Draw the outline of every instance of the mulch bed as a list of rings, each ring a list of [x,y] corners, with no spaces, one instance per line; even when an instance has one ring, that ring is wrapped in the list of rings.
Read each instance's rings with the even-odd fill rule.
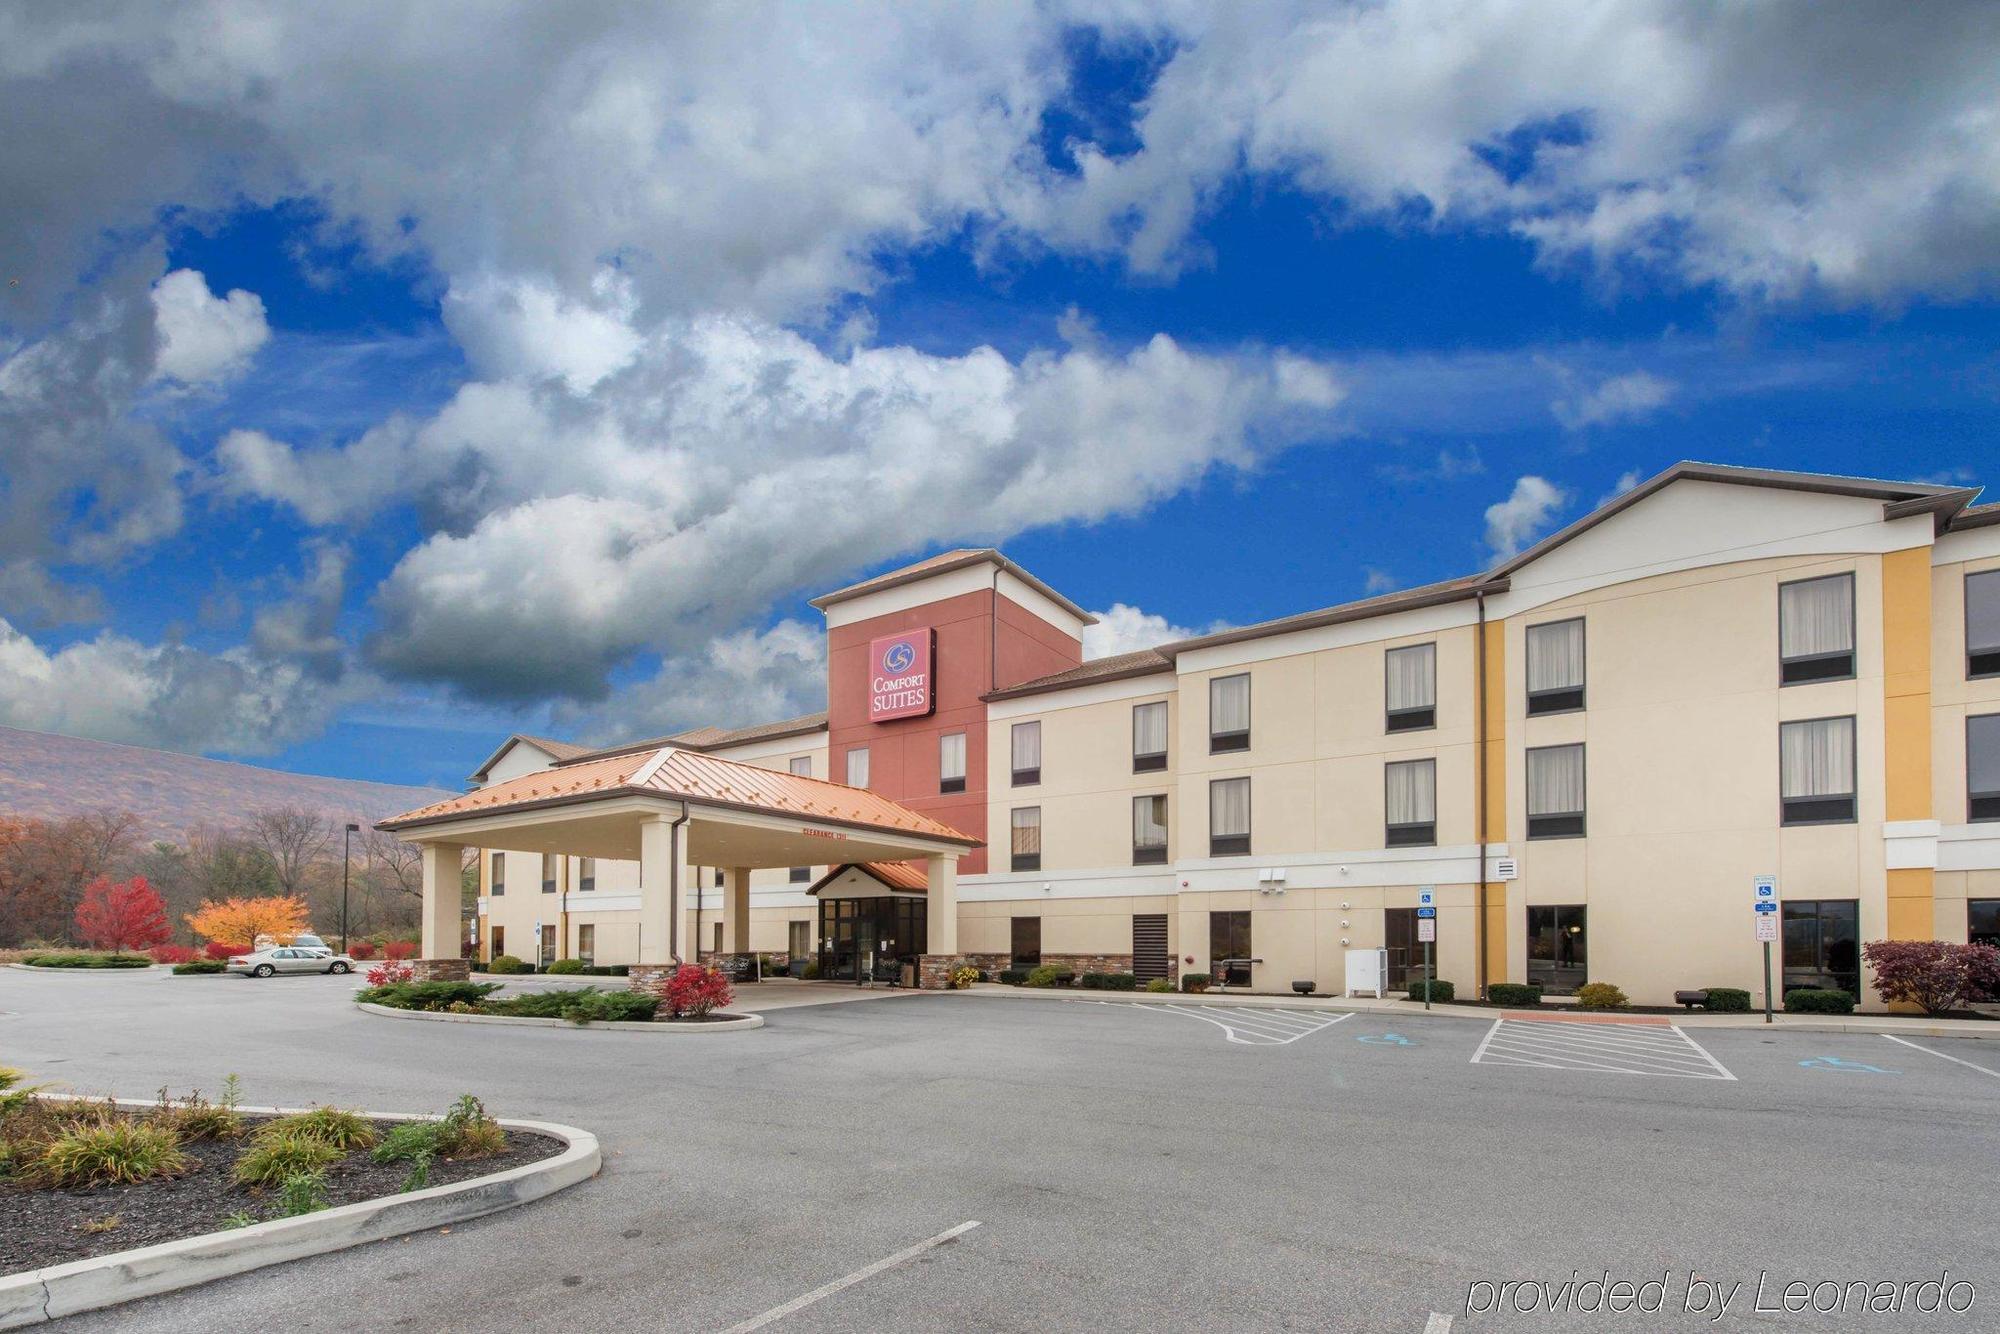
[[[229,1216],[242,1210],[262,1222],[282,1215],[274,1190],[235,1186],[229,1177],[241,1142],[203,1142],[182,1146],[198,1166],[181,1178],[67,1191],[0,1186],[0,1274],[8,1274],[224,1230]],[[435,1161],[430,1167],[429,1186],[453,1184],[552,1157],[565,1149],[563,1140],[510,1128],[506,1152],[481,1158]],[[409,1169],[409,1163],[376,1164],[364,1150],[327,1166],[326,1191],[330,1205],[337,1206],[398,1194]],[[101,1232],[85,1231],[85,1225],[116,1217],[117,1225]],[[378,1132],[385,1133],[397,1122],[376,1122]]]

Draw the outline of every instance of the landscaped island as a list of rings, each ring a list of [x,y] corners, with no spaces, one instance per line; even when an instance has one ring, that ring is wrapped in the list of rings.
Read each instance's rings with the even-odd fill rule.
[[[670,974],[657,990],[601,989],[593,985],[498,995],[506,984],[463,981],[414,981],[406,964],[385,964],[368,971],[370,986],[355,993],[357,1002],[411,1011],[495,1018],[562,1019],[581,1026],[594,1022],[656,1022],[699,1023],[722,1018],[715,1013],[731,1004],[734,993],[727,979],[716,969],[686,964]]]

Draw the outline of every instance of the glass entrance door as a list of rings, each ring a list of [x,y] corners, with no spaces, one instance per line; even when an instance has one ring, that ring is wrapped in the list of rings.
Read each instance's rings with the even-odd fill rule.
[[[818,904],[821,978],[851,981],[897,981],[901,964],[922,954],[926,948],[927,902],[916,896],[884,896],[875,898],[823,900]]]
[[[1407,991],[1411,985],[1422,978],[1423,947],[1418,938],[1416,908],[1391,908],[1385,910],[1385,945],[1387,953],[1387,985],[1389,989]]]
[[[1572,994],[1588,980],[1586,910],[1585,905],[1558,905],[1554,906],[1530,906],[1527,910],[1527,980],[1552,995]]]
[[[1860,1000],[1859,979],[1858,902],[1854,900],[1786,900],[1782,904],[1783,958],[1782,990],[1786,992],[1801,988],[1845,990]]]

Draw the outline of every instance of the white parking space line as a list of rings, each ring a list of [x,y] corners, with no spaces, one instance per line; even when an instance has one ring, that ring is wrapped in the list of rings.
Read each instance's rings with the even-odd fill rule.
[[[981,1226],[980,1221],[967,1221],[809,1292],[784,1304],[729,1328],[724,1334],[748,1334],[785,1318],[847,1288],[903,1263]]]
[[[1432,1312],[1425,1324],[1423,1334],[1450,1334],[1454,1318],[1448,1315]]]
[[[1557,1020],[1503,1018],[1496,1019],[1471,1058],[1471,1063],[1679,1078],[1734,1080],[1734,1075],[1676,1025],[1644,1026]]]
[[[1219,1012],[1207,1007],[1126,1002],[1130,1008],[1183,1016],[1219,1027],[1231,1043],[1254,1046],[1287,1045],[1354,1017],[1355,1011],[1331,1015],[1320,1012],[1300,1012],[1270,1009],[1233,1008]]]
[[[1887,1039],[1899,1044],[1980,1072],[1993,1077],[2000,1078],[2000,1070],[1995,1070],[1918,1044],[1892,1035],[1884,1034]]]

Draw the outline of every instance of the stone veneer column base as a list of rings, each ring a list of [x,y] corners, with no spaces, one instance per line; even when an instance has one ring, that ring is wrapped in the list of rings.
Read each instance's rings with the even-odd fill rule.
[[[628,974],[628,989],[652,994],[664,1000],[667,981],[683,964],[668,963],[634,964],[630,966]]]
[[[436,959],[410,959],[413,979],[417,981],[466,981],[470,979],[471,961],[461,958],[440,958]]]
[[[953,970],[966,964],[967,960],[961,955],[926,955],[919,956],[918,989],[935,990],[949,989],[949,977]]]

